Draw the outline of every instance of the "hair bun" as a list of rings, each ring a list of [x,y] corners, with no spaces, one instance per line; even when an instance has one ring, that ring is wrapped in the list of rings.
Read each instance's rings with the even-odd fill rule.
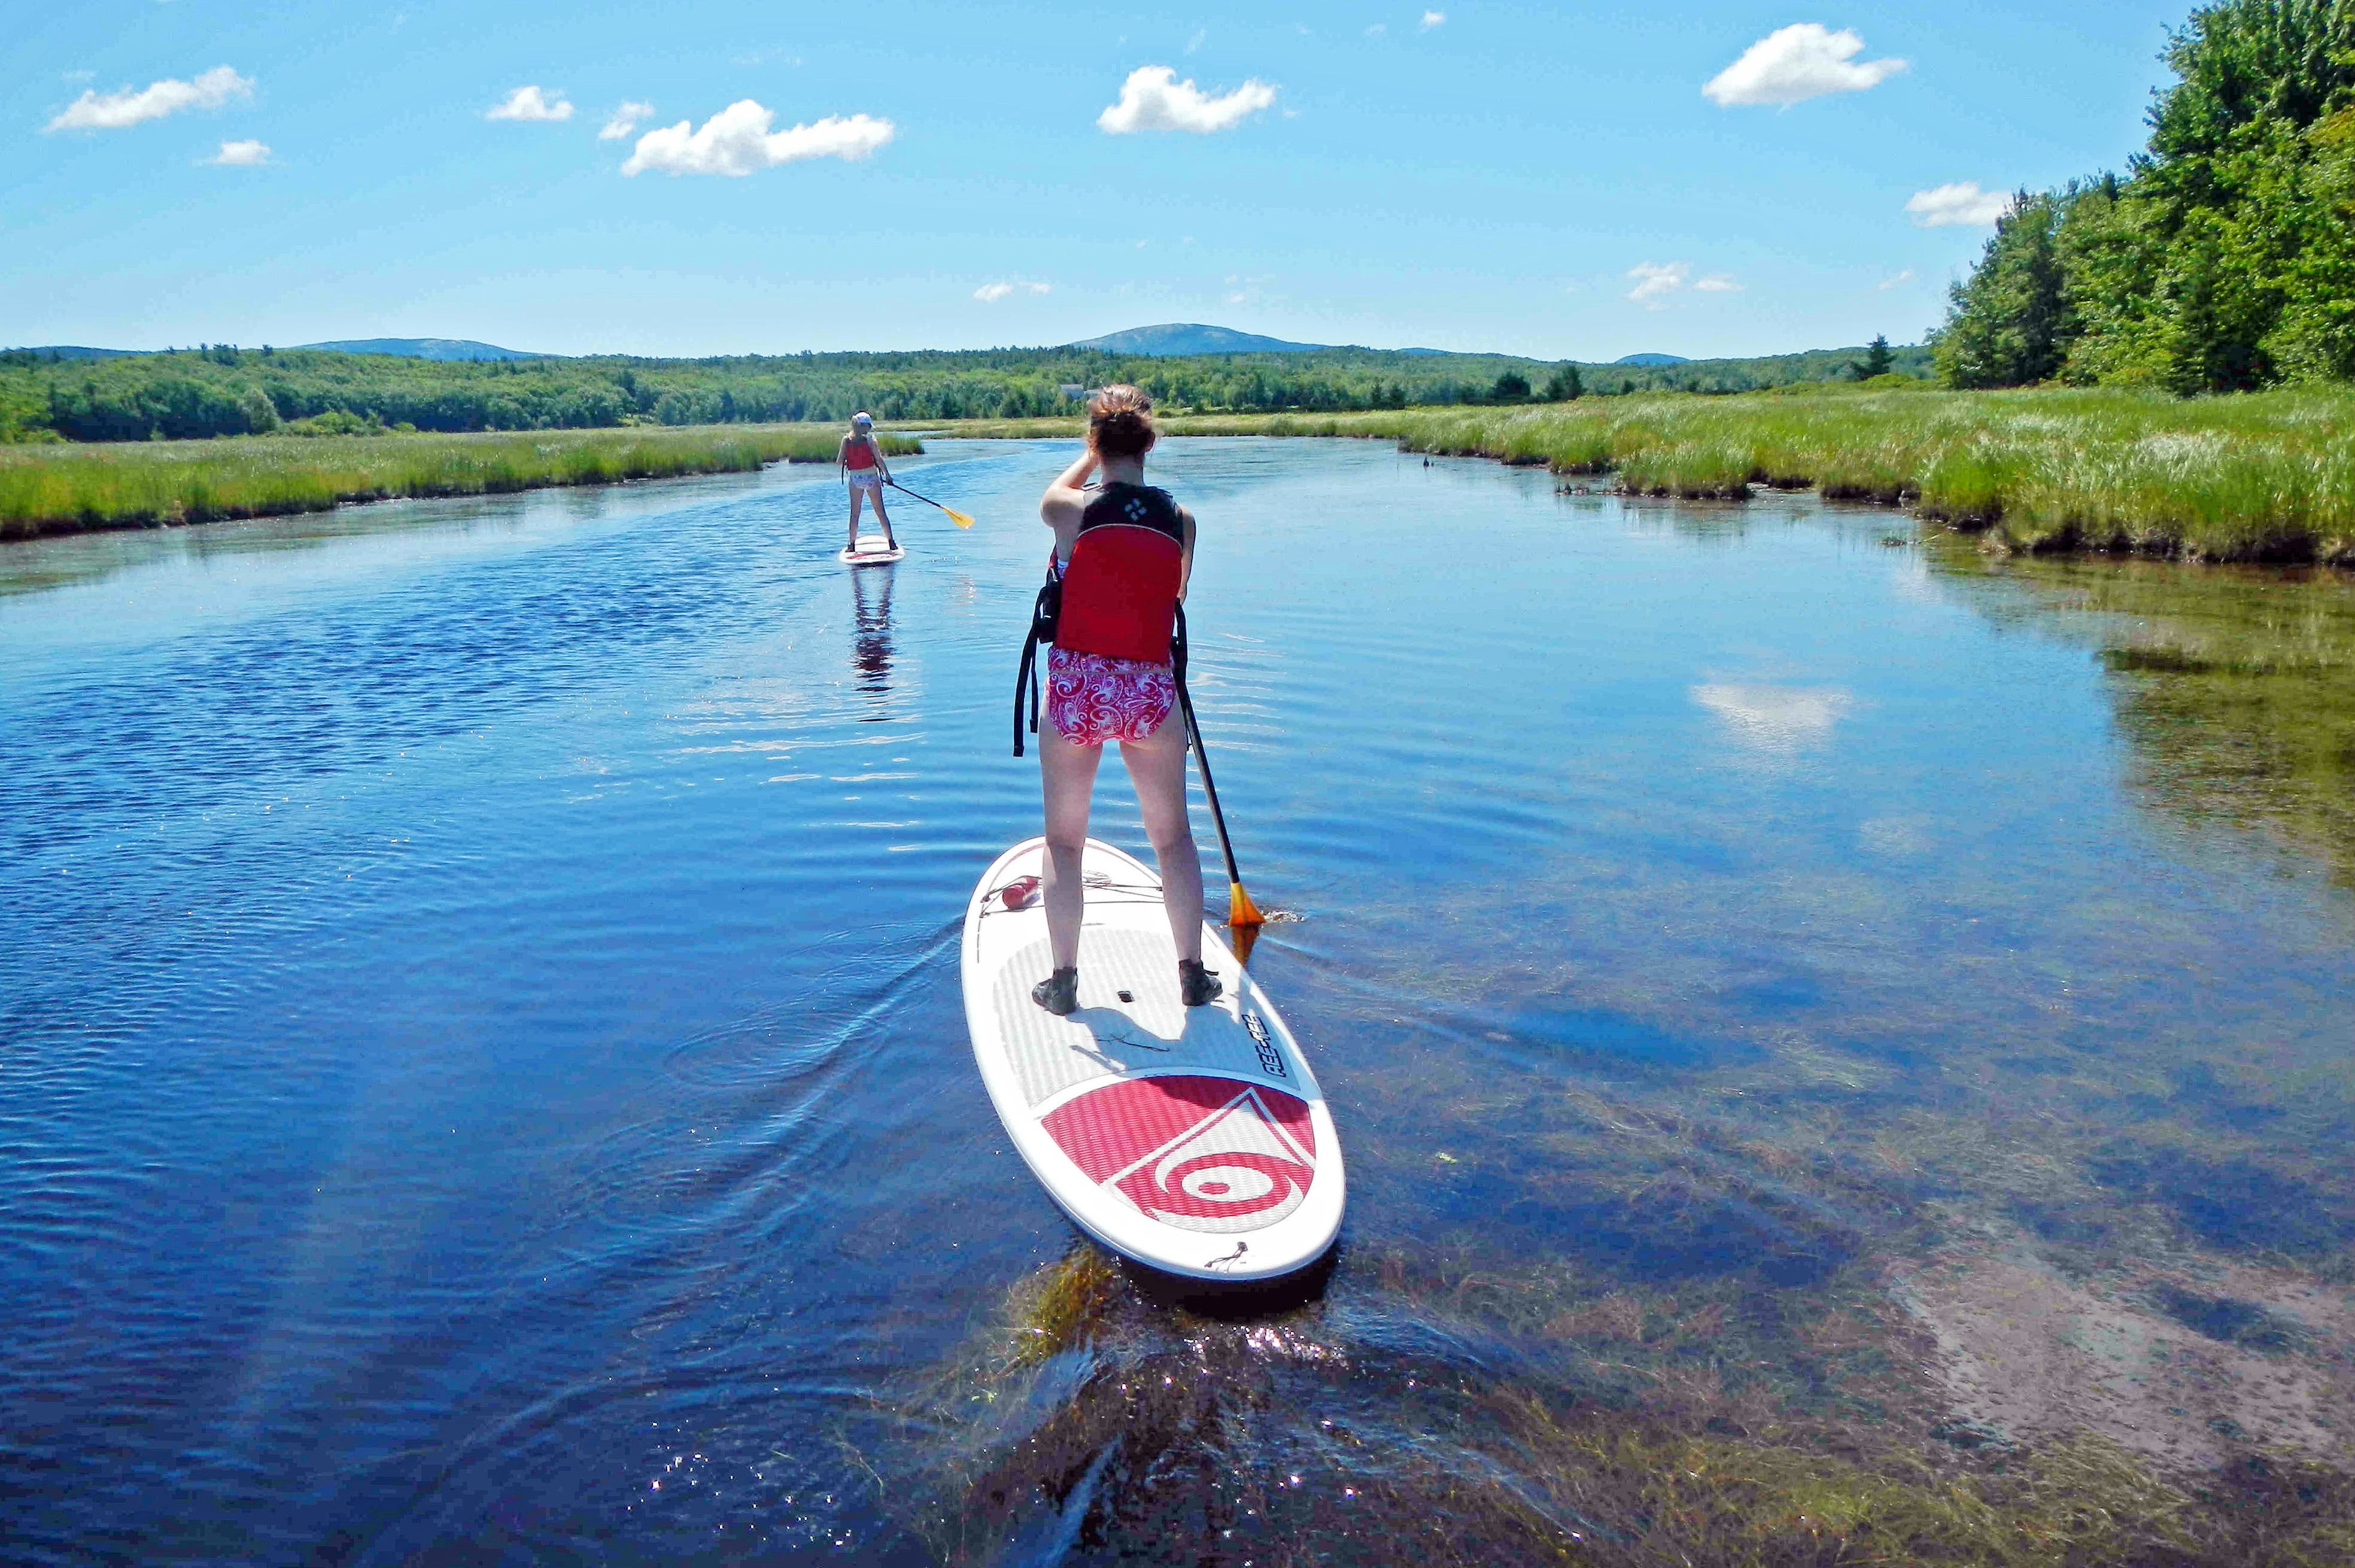
[[[1133,385],[1118,384],[1101,389],[1090,399],[1089,443],[1100,457],[1140,456],[1151,449],[1158,437],[1152,420],[1152,403],[1147,394]]]

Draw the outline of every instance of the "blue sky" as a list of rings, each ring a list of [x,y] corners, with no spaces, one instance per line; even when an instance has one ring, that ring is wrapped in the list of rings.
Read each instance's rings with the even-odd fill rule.
[[[2189,0],[1995,0],[1949,6],[1741,0],[1550,6],[1466,1],[1195,6],[1124,16],[1114,7],[964,3],[890,7],[534,0],[242,5],[225,0],[85,0],[74,6],[17,7],[0,48],[9,155],[0,172],[0,343],[132,347],[389,336],[467,336],[544,352],[674,354],[1048,344],[1164,320],[1206,321],[1293,338],[1607,359],[1635,350],[1753,355],[1923,334],[1987,233],[1971,187],[1994,193],[2121,165],[2139,145],[2158,51]],[[602,137],[623,105],[651,105],[624,133]]]

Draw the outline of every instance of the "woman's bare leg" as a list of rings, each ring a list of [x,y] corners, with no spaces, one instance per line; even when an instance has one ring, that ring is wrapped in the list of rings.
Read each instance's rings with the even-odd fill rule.
[[[886,508],[881,489],[878,487],[871,492],[871,503],[875,513],[883,528],[888,549],[896,549],[896,541]]]
[[[1143,741],[1121,741],[1122,755],[1136,789],[1145,825],[1156,853],[1163,886],[1165,906],[1180,961],[1200,963],[1204,901],[1200,859],[1190,828],[1186,792],[1187,741],[1182,717],[1175,710],[1154,734]]]
[[[848,542],[846,548],[855,552],[857,547],[858,530],[862,501],[865,492],[863,486],[853,485],[849,488]]]
[[[1043,894],[1054,968],[1075,966],[1085,901],[1082,863],[1087,832],[1092,787],[1103,751],[1102,745],[1081,745],[1067,739],[1050,724],[1041,726],[1038,744],[1043,783],[1046,853],[1044,859]]]

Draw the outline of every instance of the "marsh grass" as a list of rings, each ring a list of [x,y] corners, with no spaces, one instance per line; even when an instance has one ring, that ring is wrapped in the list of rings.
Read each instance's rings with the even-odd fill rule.
[[[756,469],[773,462],[831,462],[841,432],[837,426],[732,426],[424,435],[386,434],[0,447],[0,539],[91,529],[154,527],[324,510],[346,502],[462,496]],[[881,438],[892,456],[922,452],[921,443],[902,434]]]
[[[1485,456],[1573,474],[1615,473],[1625,492],[1690,498],[1740,498],[1751,485],[1819,486],[1828,496],[1918,506],[1923,516],[1968,530],[1990,529],[2000,545],[2023,552],[2121,551],[2211,560],[2321,561],[2355,567],[2355,390],[2310,389],[2188,400],[2113,390],[2043,390],[1973,393],[1873,392],[1813,389],[1733,397],[1635,396],[1529,407],[1172,418],[1164,427],[1173,435],[1359,436],[1393,439],[1411,453]],[[968,436],[1048,436],[1077,433],[1078,421],[968,421],[950,432]]]

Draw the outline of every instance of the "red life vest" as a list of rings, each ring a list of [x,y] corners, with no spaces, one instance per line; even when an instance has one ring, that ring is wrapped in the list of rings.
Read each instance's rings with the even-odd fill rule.
[[[1065,650],[1158,664],[1170,663],[1174,620],[1181,586],[1184,522],[1177,505],[1165,490],[1113,482],[1085,507],[1069,563],[1064,567],[1054,645]]]
[[[877,454],[871,437],[855,437],[846,443],[843,455],[844,465],[850,471],[861,472],[876,467]]]

